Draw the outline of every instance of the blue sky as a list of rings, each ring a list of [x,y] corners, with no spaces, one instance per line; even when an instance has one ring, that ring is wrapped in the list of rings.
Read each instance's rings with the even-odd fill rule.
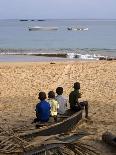
[[[35,18],[40,19],[40,18],[45,19],[49,18],[66,19],[84,19],[88,18],[91,19],[116,19],[116,11],[115,6],[116,8],[116,0],[0,0],[0,19],[7,19],[26,18],[31,18],[31,19]]]

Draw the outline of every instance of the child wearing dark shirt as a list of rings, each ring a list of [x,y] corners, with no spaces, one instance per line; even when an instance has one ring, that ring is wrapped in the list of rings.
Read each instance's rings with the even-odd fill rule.
[[[69,98],[70,108],[71,110],[77,112],[75,111],[83,110],[85,107],[85,116],[87,119],[88,115],[88,102],[86,101],[79,102],[78,99],[81,98],[81,93],[79,92],[80,88],[80,84],[81,83],[77,82],[75,83],[74,84],[74,91],[73,91],[69,94]]]

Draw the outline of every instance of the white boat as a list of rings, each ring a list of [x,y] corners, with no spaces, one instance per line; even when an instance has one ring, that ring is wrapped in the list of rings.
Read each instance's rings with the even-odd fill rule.
[[[45,27],[33,26],[35,27],[30,27],[28,28],[30,32],[31,31],[47,31],[58,30],[58,27]]]
[[[78,31],[87,31],[89,29],[87,28],[83,28],[79,27],[75,28],[71,27],[68,27],[67,30]]]
[[[88,28],[83,28],[83,31],[88,31]]]

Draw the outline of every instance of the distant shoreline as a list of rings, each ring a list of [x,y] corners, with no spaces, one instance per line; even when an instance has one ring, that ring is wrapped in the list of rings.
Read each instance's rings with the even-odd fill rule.
[[[14,49],[8,48],[0,48],[0,62],[9,61],[28,61],[47,61],[51,61],[51,59],[57,61],[59,61],[59,59],[64,60],[98,60],[116,60],[116,49],[98,49],[94,48],[90,49],[89,48],[79,49],[78,48],[76,49],[66,48],[68,49],[63,48],[65,49],[20,49],[22,48],[17,49],[13,48]]]

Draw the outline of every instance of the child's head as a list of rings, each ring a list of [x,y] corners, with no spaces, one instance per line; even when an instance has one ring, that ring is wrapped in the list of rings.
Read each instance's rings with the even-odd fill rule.
[[[58,87],[56,88],[56,92],[58,95],[62,95],[63,93],[63,88],[62,87]]]
[[[74,88],[75,90],[79,90],[80,88],[80,83],[79,82],[75,82],[74,84]]]
[[[49,91],[48,94],[48,98],[55,98],[55,93],[53,91]]]
[[[46,99],[46,93],[44,92],[40,92],[39,95],[38,99],[40,99],[42,101]]]

